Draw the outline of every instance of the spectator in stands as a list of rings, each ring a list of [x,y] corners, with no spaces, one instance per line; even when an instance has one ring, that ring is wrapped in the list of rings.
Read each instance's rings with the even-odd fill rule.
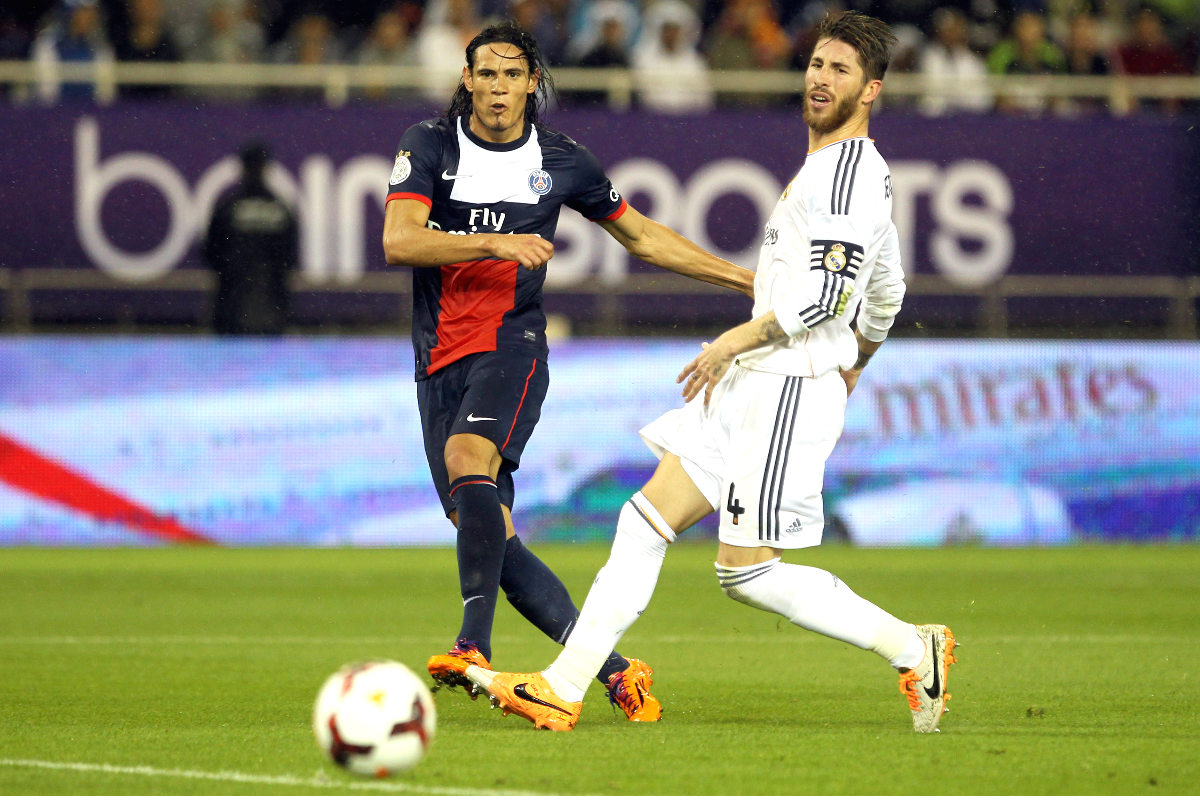
[[[642,31],[634,47],[631,58],[639,101],[647,109],[669,113],[684,113],[711,109],[713,101],[708,65],[698,49],[700,26],[698,15],[684,0],[658,0],[645,11]]]
[[[544,58],[551,67],[564,63],[567,40],[565,22],[555,14],[555,9],[548,0],[510,0],[508,16],[525,30],[531,33],[539,44]]]
[[[1039,12],[1027,10],[1017,13],[1013,20],[1010,37],[999,42],[990,52],[987,62],[989,72],[999,75],[1049,75],[1066,73],[1066,62],[1063,53],[1046,35],[1046,25],[1044,17]],[[1044,110],[1049,102],[1044,92],[1035,86],[1026,85],[1016,89],[997,99],[997,107],[1001,110],[1035,112]]]
[[[932,16],[933,36],[921,50],[918,60],[918,70],[925,80],[925,92],[920,101],[920,109],[930,116],[959,111],[980,112],[991,110],[994,102],[990,89],[986,86],[987,67],[982,57],[968,46],[968,17],[961,10],[947,6],[937,10]]]
[[[1135,13],[1129,38],[1118,46],[1118,55],[1121,71],[1127,75],[1150,76],[1182,75],[1190,73],[1188,67],[1182,58],[1178,49],[1167,36],[1162,17],[1156,9],[1144,5]]]
[[[272,48],[270,58],[277,63],[292,64],[304,66],[317,66],[341,63],[343,51],[334,23],[327,15],[311,10],[295,20],[289,28],[286,37]],[[326,89],[317,87],[278,89],[278,94],[288,98],[315,101],[325,101]]]
[[[116,59],[125,62],[177,62],[181,60],[181,53],[166,25],[163,0],[127,0],[128,25],[124,32],[124,37],[116,42]],[[169,84],[129,84],[122,87],[121,94],[127,97],[155,98],[168,97],[175,93],[175,87]]]
[[[1068,74],[1087,76],[1102,76],[1111,74],[1112,68],[1099,38],[1099,22],[1091,12],[1083,11],[1071,16],[1064,42],[1064,53],[1066,60]]]
[[[598,0],[591,8],[591,28],[594,34],[586,40],[591,43],[574,62],[577,66],[596,69],[608,68],[627,69],[630,65],[631,28],[635,28],[637,23],[637,12],[631,5],[621,0]],[[572,104],[602,106],[608,103],[608,93],[603,90],[579,90],[566,95],[566,100]],[[570,46],[581,45],[585,43],[573,41]]]
[[[912,73],[918,71],[919,67],[920,56],[926,44],[926,38],[919,27],[908,24],[894,24],[890,26],[898,39],[894,48],[889,71]]]
[[[640,14],[637,6],[629,0],[595,0],[586,4],[581,16],[580,28],[567,42],[566,57],[568,62],[579,66],[602,67],[629,67],[632,47],[640,25]]]
[[[188,60],[207,63],[241,64],[255,63],[263,60],[266,36],[264,27],[257,18],[253,4],[242,0],[215,0],[208,6],[204,29],[198,33],[192,46],[187,52]]]
[[[204,257],[217,276],[217,289],[213,310],[213,330],[221,335],[277,335],[284,332],[290,316],[289,276],[298,266],[299,235],[297,221],[290,208],[266,186],[266,170],[271,160],[270,148],[262,142],[247,142],[241,150],[242,177],[238,185],[216,202],[204,242]]]
[[[254,5],[244,0],[213,0],[207,7],[204,29],[191,33],[192,44],[184,51],[188,60],[208,64],[251,64],[260,62],[264,59],[266,47],[266,35],[264,27],[257,18]],[[253,86],[222,85],[193,87],[188,90],[192,95],[219,100],[248,100],[258,96],[259,88]]]
[[[386,67],[391,66],[414,66],[418,65],[415,48],[412,44],[408,19],[403,11],[398,6],[384,9],[376,18],[368,35],[355,56],[356,62],[363,65]],[[391,86],[382,80],[365,88],[364,96],[372,101],[392,100],[411,96],[411,92],[405,86]]]
[[[38,95],[43,101],[52,103],[62,99],[93,99],[95,90],[93,82],[61,82],[58,67],[61,63],[112,62],[114,55],[106,34],[106,29],[97,0],[64,0],[48,18],[48,22],[38,35],[31,49],[31,57],[38,69]]]
[[[1084,10],[1075,14],[1070,18],[1064,43],[1064,52],[1068,74],[1079,76],[1109,76],[1113,71],[1100,41],[1098,19],[1091,13]],[[1077,97],[1064,100],[1062,109],[1072,112],[1096,112],[1105,110],[1109,104],[1104,97]]]
[[[777,19],[775,10],[769,0],[726,0],[724,9],[709,33],[706,48],[709,67],[714,70],[781,70],[786,68],[792,44]],[[747,106],[764,106],[778,104],[781,99],[778,94],[767,92],[718,93],[717,100],[720,105]]]
[[[275,46],[272,60],[278,63],[305,65],[337,64],[342,60],[343,52],[334,24],[328,16],[319,12],[311,11],[302,15],[291,25],[285,38]]]
[[[598,38],[591,48],[578,59],[577,65],[586,68],[628,68],[630,61],[628,37],[624,22],[620,16],[608,16],[599,23]]]
[[[1179,50],[1167,36],[1160,12],[1149,6],[1143,6],[1135,14],[1129,38],[1117,47],[1117,58],[1120,72],[1133,76],[1175,76],[1189,74],[1190,70]],[[1157,107],[1169,111],[1177,110],[1180,104],[1179,98],[1166,98],[1158,101],[1143,101],[1142,106],[1149,108]]]
[[[166,0],[165,9],[165,23],[184,58],[191,59],[208,34],[210,27],[210,16],[213,6],[226,2],[226,0]]]
[[[479,31],[481,24],[475,0],[433,0],[427,8],[425,17],[417,34],[416,44],[419,63],[429,71],[423,90],[424,96],[432,103],[443,104],[446,96],[454,93],[462,78],[462,69],[466,64],[465,47]]]

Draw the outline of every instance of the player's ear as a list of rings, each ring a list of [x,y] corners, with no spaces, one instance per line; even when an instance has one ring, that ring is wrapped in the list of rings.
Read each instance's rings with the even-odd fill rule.
[[[882,81],[878,79],[867,81],[864,87],[860,100],[864,104],[871,104],[878,96],[882,87]]]
[[[471,71],[467,65],[462,68],[462,83],[468,92],[473,92]]]
[[[536,90],[540,81],[541,75],[541,70],[534,70],[531,74],[529,87],[527,94],[532,95]]]

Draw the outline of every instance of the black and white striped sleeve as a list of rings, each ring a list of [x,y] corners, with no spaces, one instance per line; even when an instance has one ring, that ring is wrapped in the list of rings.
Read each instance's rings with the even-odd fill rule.
[[[831,184],[830,213],[835,216],[851,214],[851,203],[859,174],[859,166],[862,159],[865,143],[864,139],[851,139],[842,144]]]
[[[807,271],[801,279],[799,289],[774,309],[781,328],[791,336],[795,336],[843,314],[851,297],[854,287],[853,280],[844,275],[822,269]]]
[[[800,291],[775,311],[782,328],[792,336],[843,315],[855,288],[855,280],[862,265],[865,252],[863,246],[858,243],[859,235],[845,217],[835,219],[823,229],[837,238],[815,239],[811,241],[807,268],[799,283]]]

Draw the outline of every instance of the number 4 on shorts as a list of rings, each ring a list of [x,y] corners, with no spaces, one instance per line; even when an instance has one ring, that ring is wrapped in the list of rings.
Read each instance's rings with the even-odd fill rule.
[[[730,486],[726,510],[733,514],[732,523],[736,525],[739,521],[739,515],[745,513],[746,510],[734,496],[735,484],[731,483]]]

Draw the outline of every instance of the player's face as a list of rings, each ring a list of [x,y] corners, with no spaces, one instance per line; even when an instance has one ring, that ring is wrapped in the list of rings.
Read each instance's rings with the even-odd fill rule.
[[[866,111],[863,100],[867,82],[856,51],[850,45],[835,39],[823,39],[817,43],[807,68],[803,112],[805,123],[817,134],[827,134],[842,128],[859,110]]]
[[[486,140],[501,143],[518,139],[524,131],[524,116],[529,97],[538,87],[538,76],[531,73],[522,50],[509,43],[492,43],[479,46],[475,52],[473,70],[463,69],[464,86],[473,95],[473,111],[470,123],[472,131]]]

